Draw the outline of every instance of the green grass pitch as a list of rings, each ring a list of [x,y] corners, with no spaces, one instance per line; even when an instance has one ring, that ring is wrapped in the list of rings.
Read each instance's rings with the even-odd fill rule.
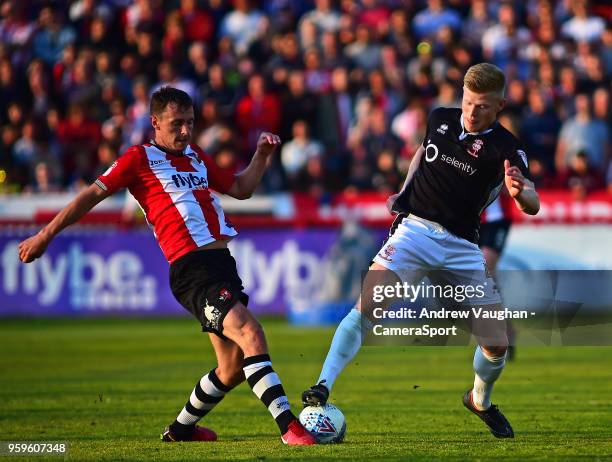
[[[158,440],[162,428],[172,421],[186,400],[196,380],[215,364],[207,336],[200,333],[196,322],[188,318],[155,319],[6,320],[0,321],[0,440],[61,440],[71,444],[67,460],[141,460],[145,461],[288,460],[419,460],[609,460],[612,456],[612,348],[561,348],[527,347],[518,350],[517,360],[509,364],[497,385],[494,397],[515,428],[516,439],[500,441],[492,437],[481,422],[461,406],[461,395],[472,383],[472,348],[418,347],[400,348],[364,347],[337,382],[331,400],[346,414],[348,430],[345,444],[298,448],[282,446],[276,427],[263,406],[252,394],[246,383],[237,388],[204,420],[219,433],[219,442],[168,444]],[[263,319],[273,361],[296,412],[300,393],[316,379],[333,333],[331,328],[308,329],[292,327],[277,319]],[[44,460],[62,459],[51,455]],[[22,456],[13,460],[29,460]]]

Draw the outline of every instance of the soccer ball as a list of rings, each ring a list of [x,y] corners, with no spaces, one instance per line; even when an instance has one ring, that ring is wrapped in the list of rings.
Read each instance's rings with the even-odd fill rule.
[[[314,437],[318,444],[339,443],[343,441],[346,431],[346,424],[344,415],[338,408],[331,404],[327,404],[323,406],[309,406],[303,409],[299,416],[299,420],[308,432]]]

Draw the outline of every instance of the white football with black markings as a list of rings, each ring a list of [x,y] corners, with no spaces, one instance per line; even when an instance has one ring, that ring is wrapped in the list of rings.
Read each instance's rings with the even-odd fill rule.
[[[331,404],[327,404],[323,406],[309,406],[304,408],[299,416],[299,420],[308,432],[314,437],[318,444],[340,443],[344,440],[346,429],[346,422],[343,413],[335,406]]]

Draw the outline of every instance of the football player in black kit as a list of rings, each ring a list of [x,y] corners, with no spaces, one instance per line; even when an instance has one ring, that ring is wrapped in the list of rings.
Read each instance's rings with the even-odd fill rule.
[[[469,306],[481,306],[487,309],[501,309],[501,300],[494,283],[487,271],[482,253],[478,246],[480,214],[499,194],[505,185],[517,208],[532,216],[538,212],[540,204],[533,182],[528,179],[527,157],[519,141],[497,122],[497,116],[504,106],[505,75],[493,64],[481,63],[471,67],[465,74],[461,109],[439,108],[430,113],[425,139],[413,158],[402,190],[388,199],[390,211],[397,214],[388,239],[374,259],[364,280],[362,294],[355,307],[339,324],[317,383],[302,394],[303,405],[324,404],[338,375],[357,353],[362,343],[362,325],[371,327],[373,304],[372,290],[375,285],[416,284],[426,275],[431,278],[431,270],[456,287],[474,282],[475,273],[479,284],[487,288],[485,293],[466,301]],[[473,362],[475,374],[474,386],[463,395],[463,405],[484,422],[496,438],[512,438],[514,434],[511,425],[490,399],[493,387],[505,364],[507,345],[504,321],[490,331],[472,329],[478,343]]]

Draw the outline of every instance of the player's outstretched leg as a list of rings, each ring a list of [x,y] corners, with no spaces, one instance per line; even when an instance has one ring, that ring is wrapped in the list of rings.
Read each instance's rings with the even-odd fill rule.
[[[223,322],[223,334],[238,344],[244,355],[243,370],[247,381],[255,394],[268,409],[280,429],[282,443],[290,445],[308,445],[315,444],[315,440],[304,428],[299,421],[291,411],[289,402],[279,378],[273,369],[264,334],[260,324],[242,303],[237,303],[228,313]]]
[[[361,322],[362,316],[360,311],[355,307],[349,313],[339,324],[334,335],[330,348],[324,363],[317,383],[302,393],[302,401],[305,406],[312,405],[312,406],[323,405],[326,403],[330,392],[337,377],[340,373],[358,352],[362,342]]]
[[[491,403],[491,395],[495,381],[498,379],[505,365],[506,351],[506,347],[488,348],[486,353],[480,345],[476,349],[473,362],[475,373],[475,377],[473,389],[467,391],[463,397],[463,403],[465,407],[480,418],[487,426],[492,434],[498,438],[513,438],[514,434],[513,430],[509,422],[497,407],[497,406]]]
[[[372,327],[371,314],[374,307],[372,293],[374,287],[380,285],[392,285],[399,281],[397,275],[392,271],[377,263],[373,263],[365,276],[362,291],[362,295],[357,302],[356,307],[341,321],[336,330],[329,350],[325,360],[317,383],[302,393],[302,402],[304,406],[311,406],[324,405],[327,401],[331,390],[337,377],[359,351],[362,343],[362,329],[368,330]]]
[[[225,394],[245,380],[244,373],[242,369],[243,355],[241,350],[236,343],[228,339],[224,339],[214,334],[208,334],[216,354],[218,366],[200,379],[196,384],[185,406],[172,424],[164,430],[161,439],[166,442],[183,441],[215,441],[218,437],[213,430],[195,424],[206,415],[224,398]]]
[[[214,369],[199,380],[196,384],[185,406],[172,424],[164,430],[161,439],[166,442],[185,441],[215,441],[217,437],[216,433],[212,430],[205,427],[196,426],[196,423],[213,409],[224,397],[224,395],[232,389],[221,383]]]

